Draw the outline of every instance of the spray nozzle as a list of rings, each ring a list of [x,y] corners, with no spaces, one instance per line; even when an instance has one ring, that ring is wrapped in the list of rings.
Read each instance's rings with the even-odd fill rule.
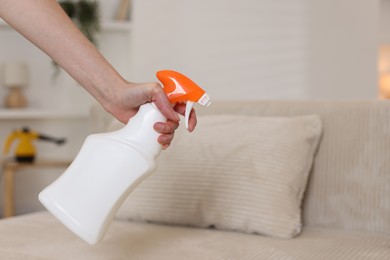
[[[163,70],[157,72],[156,77],[160,80],[164,87],[164,90],[168,97],[171,103],[186,102],[185,121],[185,125],[188,130],[188,123],[190,114],[194,103],[198,103],[203,106],[208,106],[211,104],[211,100],[207,93],[195,83],[187,77],[177,72],[170,70]]]

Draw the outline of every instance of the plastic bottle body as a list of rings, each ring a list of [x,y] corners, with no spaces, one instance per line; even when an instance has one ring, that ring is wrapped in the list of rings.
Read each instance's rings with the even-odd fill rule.
[[[87,137],[78,155],[66,171],[55,181],[39,194],[39,198],[43,205],[66,226],[76,234],[90,244],[95,244],[101,240],[120,206],[129,194],[133,190],[152,172],[155,166],[155,159],[161,151],[161,145],[157,142],[158,134],[153,128],[154,122],[163,122],[167,120],[151,102],[141,106],[139,111],[124,128],[110,133],[94,134]]]

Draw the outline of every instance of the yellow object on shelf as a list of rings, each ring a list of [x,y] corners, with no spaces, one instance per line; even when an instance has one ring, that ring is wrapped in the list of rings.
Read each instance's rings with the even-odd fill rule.
[[[35,158],[36,154],[36,150],[33,141],[37,139],[53,142],[57,144],[62,144],[65,142],[65,138],[59,139],[54,138],[44,135],[40,134],[34,131],[32,131],[27,127],[21,128],[23,129],[13,131],[7,138],[5,144],[3,153],[6,155],[8,154],[12,145],[15,140],[19,140],[15,150],[15,157],[16,161],[21,162],[33,162]]]

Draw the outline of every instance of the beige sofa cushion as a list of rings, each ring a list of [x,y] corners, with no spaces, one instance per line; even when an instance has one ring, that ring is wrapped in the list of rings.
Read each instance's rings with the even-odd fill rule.
[[[346,101],[318,100],[304,101],[300,100],[241,101],[237,102],[225,101],[215,102],[206,109],[197,108],[198,115],[206,114],[211,115],[224,114],[262,116],[294,116],[312,113],[320,115],[323,126],[323,135],[313,166],[304,200],[303,213],[304,225],[317,226],[363,232],[369,232],[390,234],[390,116],[390,102],[374,100],[356,100]]]
[[[234,232],[178,227],[173,227],[122,221],[114,221],[103,241],[95,246],[91,246],[87,244],[72,233],[48,213],[37,213],[30,215],[2,220],[0,222],[0,259],[35,260],[49,259],[64,260],[126,260],[130,259],[145,260],[239,260],[269,259],[282,260],[286,259],[301,260],[326,259],[339,260],[351,259],[356,260],[386,260],[390,259],[390,236],[346,232],[316,228],[305,228],[300,236],[294,239],[274,239],[256,235],[251,235]]]
[[[197,130],[190,134],[176,136],[174,145],[160,156],[155,173],[141,184],[129,197],[118,213],[118,217],[132,220],[203,227],[213,226],[218,229],[235,230],[251,233],[257,233],[282,238],[292,238],[301,232],[301,203],[309,172],[321,132],[321,122],[318,116],[314,115],[295,117],[284,117],[273,118],[224,115],[226,116],[207,116],[199,118]]]

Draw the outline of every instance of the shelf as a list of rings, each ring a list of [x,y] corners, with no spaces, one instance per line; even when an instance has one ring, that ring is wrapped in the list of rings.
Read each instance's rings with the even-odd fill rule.
[[[84,119],[88,117],[88,113],[82,113],[75,111],[55,111],[47,109],[30,109],[32,108],[24,109],[10,109],[0,108],[0,120],[9,120],[32,119]]]
[[[127,21],[113,21],[115,20],[110,21],[106,20],[108,21],[103,21],[101,25],[102,31],[103,32],[108,31],[118,31],[127,32],[131,30],[132,26],[131,27],[131,22]],[[10,27],[4,20],[0,18],[0,27]]]
[[[101,25],[102,29],[102,31],[122,31],[127,32],[125,31],[130,31],[132,27],[131,24],[131,22],[127,21],[103,21]]]

